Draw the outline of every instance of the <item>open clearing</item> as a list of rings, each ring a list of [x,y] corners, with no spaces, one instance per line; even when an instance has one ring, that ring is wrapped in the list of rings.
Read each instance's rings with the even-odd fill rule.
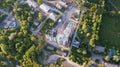
[[[111,0],[111,3],[112,1],[114,5],[120,10],[120,0]]]
[[[118,48],[120,49],[120,16],[112,16],[104,14],[102,24],[101,22],[100,34],[99,32],[100,39],[100,43],[103,47],[104,46],[111,48],[115,48],[113,47]]]

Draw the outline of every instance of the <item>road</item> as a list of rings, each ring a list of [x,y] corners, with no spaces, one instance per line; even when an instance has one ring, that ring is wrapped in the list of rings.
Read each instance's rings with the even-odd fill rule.
[[[76,29],[72,40],[70,48],[72,48],[72,45],[75,40],[75,38],[77,34],[78,29],[80,24],[80,22],[82,19],[82,12],[80,15],[80,20],[78,20],[77,28]],[[71,50],[70,50],[67,56],[68,58],[71,53]]]
[[[57,9],[55,8],[50,9],[54,11],[55,11],[61,14],[62,16],[63,14],[63,13]]]
[[[55,54],[54,56],[58,56],[60,58],[64,58],[67,62],[75,67],[84,67],[80,65],[68,59],[70,58],[66,57]]]
[[[63,45],[61,45],[55,42],[56,41],[51,41],[47,40],[47,42],[57,48],[63,48],[65,50],[69,50],[69,48],[68,48]]]
[[[109,4],[110,2],[112,6],[118,11],[120,10],[110,1],[112,0],[109,0]]]
[[[6,15],[10,15],[10,14],[6,12],[1,9],[0,8],[0,12],[6,14]]]
[[[42,22],[41,23],[37,28],[35,31],[38,32],[41,30],[44,25],[46,21],[49,17],[45,17],[47,18]]]

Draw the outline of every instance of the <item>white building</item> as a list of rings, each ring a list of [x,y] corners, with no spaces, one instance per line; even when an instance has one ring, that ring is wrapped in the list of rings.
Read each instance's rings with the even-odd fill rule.
[[[38,6],[38,4],[33,0],[28,0],[26,1],[30,7],[37,8]]]
[[[57,40],[57,43],[61,45],[66,45],[67,42],[68,44],[70,34],[72,33],[72,29],[73,31],[75,24],[74,26],[74,22],[69,22],[66,27],[63,31],[62,33],[58,33],[57,38],[56,36]]]
[[[57,3],[56,6],[58,9],[62,9],[62,6],[61,5]]]
[[[41,9],[46,13],[52,8],[47,5],[43,3],[44,4],[41,4],[39,8]]]
[[[57,19],[57,15],[55,13],[51,12],[49,15],[50,18],[54,21],[58,20]]]

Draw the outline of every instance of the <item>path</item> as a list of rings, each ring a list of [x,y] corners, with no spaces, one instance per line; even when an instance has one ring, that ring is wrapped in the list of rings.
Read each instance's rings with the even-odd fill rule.
[[[48,18],[48,17],[42,22],[41,23],[38,27],[37,26],[36,32],[39,32],[41,30],[45,23]]]
[[[82,66],[68,59],[70,58],[58,55],[55,54],[55,55],[52,56],[56,56],[60,58],[64,58],[67,62],[76,67],[82,67]]]
[[[80,19],[78,21],[77,27],[74,34],[71,44],[70,48],[72,48],[72,45],[74,41],[77,34],[77,33],[80,23],[79,21],[83,20],[82,19],[82,12],[80,15]],[[67,56],[69,56],[71,53],[71,51],[70,51]]]
[[[109,3],[118,11],[120,10],[110,1],[112,0],[109,0]]]
[[[5,14],[10,15],[10,14],[6,12],[1,9],[0,8],[0,12],[4,13]]]

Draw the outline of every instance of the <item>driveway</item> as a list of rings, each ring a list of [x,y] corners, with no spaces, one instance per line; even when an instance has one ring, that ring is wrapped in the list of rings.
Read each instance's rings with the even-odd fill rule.
[[[98,59],[99,59],[99,63],[102,64],[104,64],[103,57],[104,56],[93,54],[92,55],[92,60],[95,64],[95,60]]]

